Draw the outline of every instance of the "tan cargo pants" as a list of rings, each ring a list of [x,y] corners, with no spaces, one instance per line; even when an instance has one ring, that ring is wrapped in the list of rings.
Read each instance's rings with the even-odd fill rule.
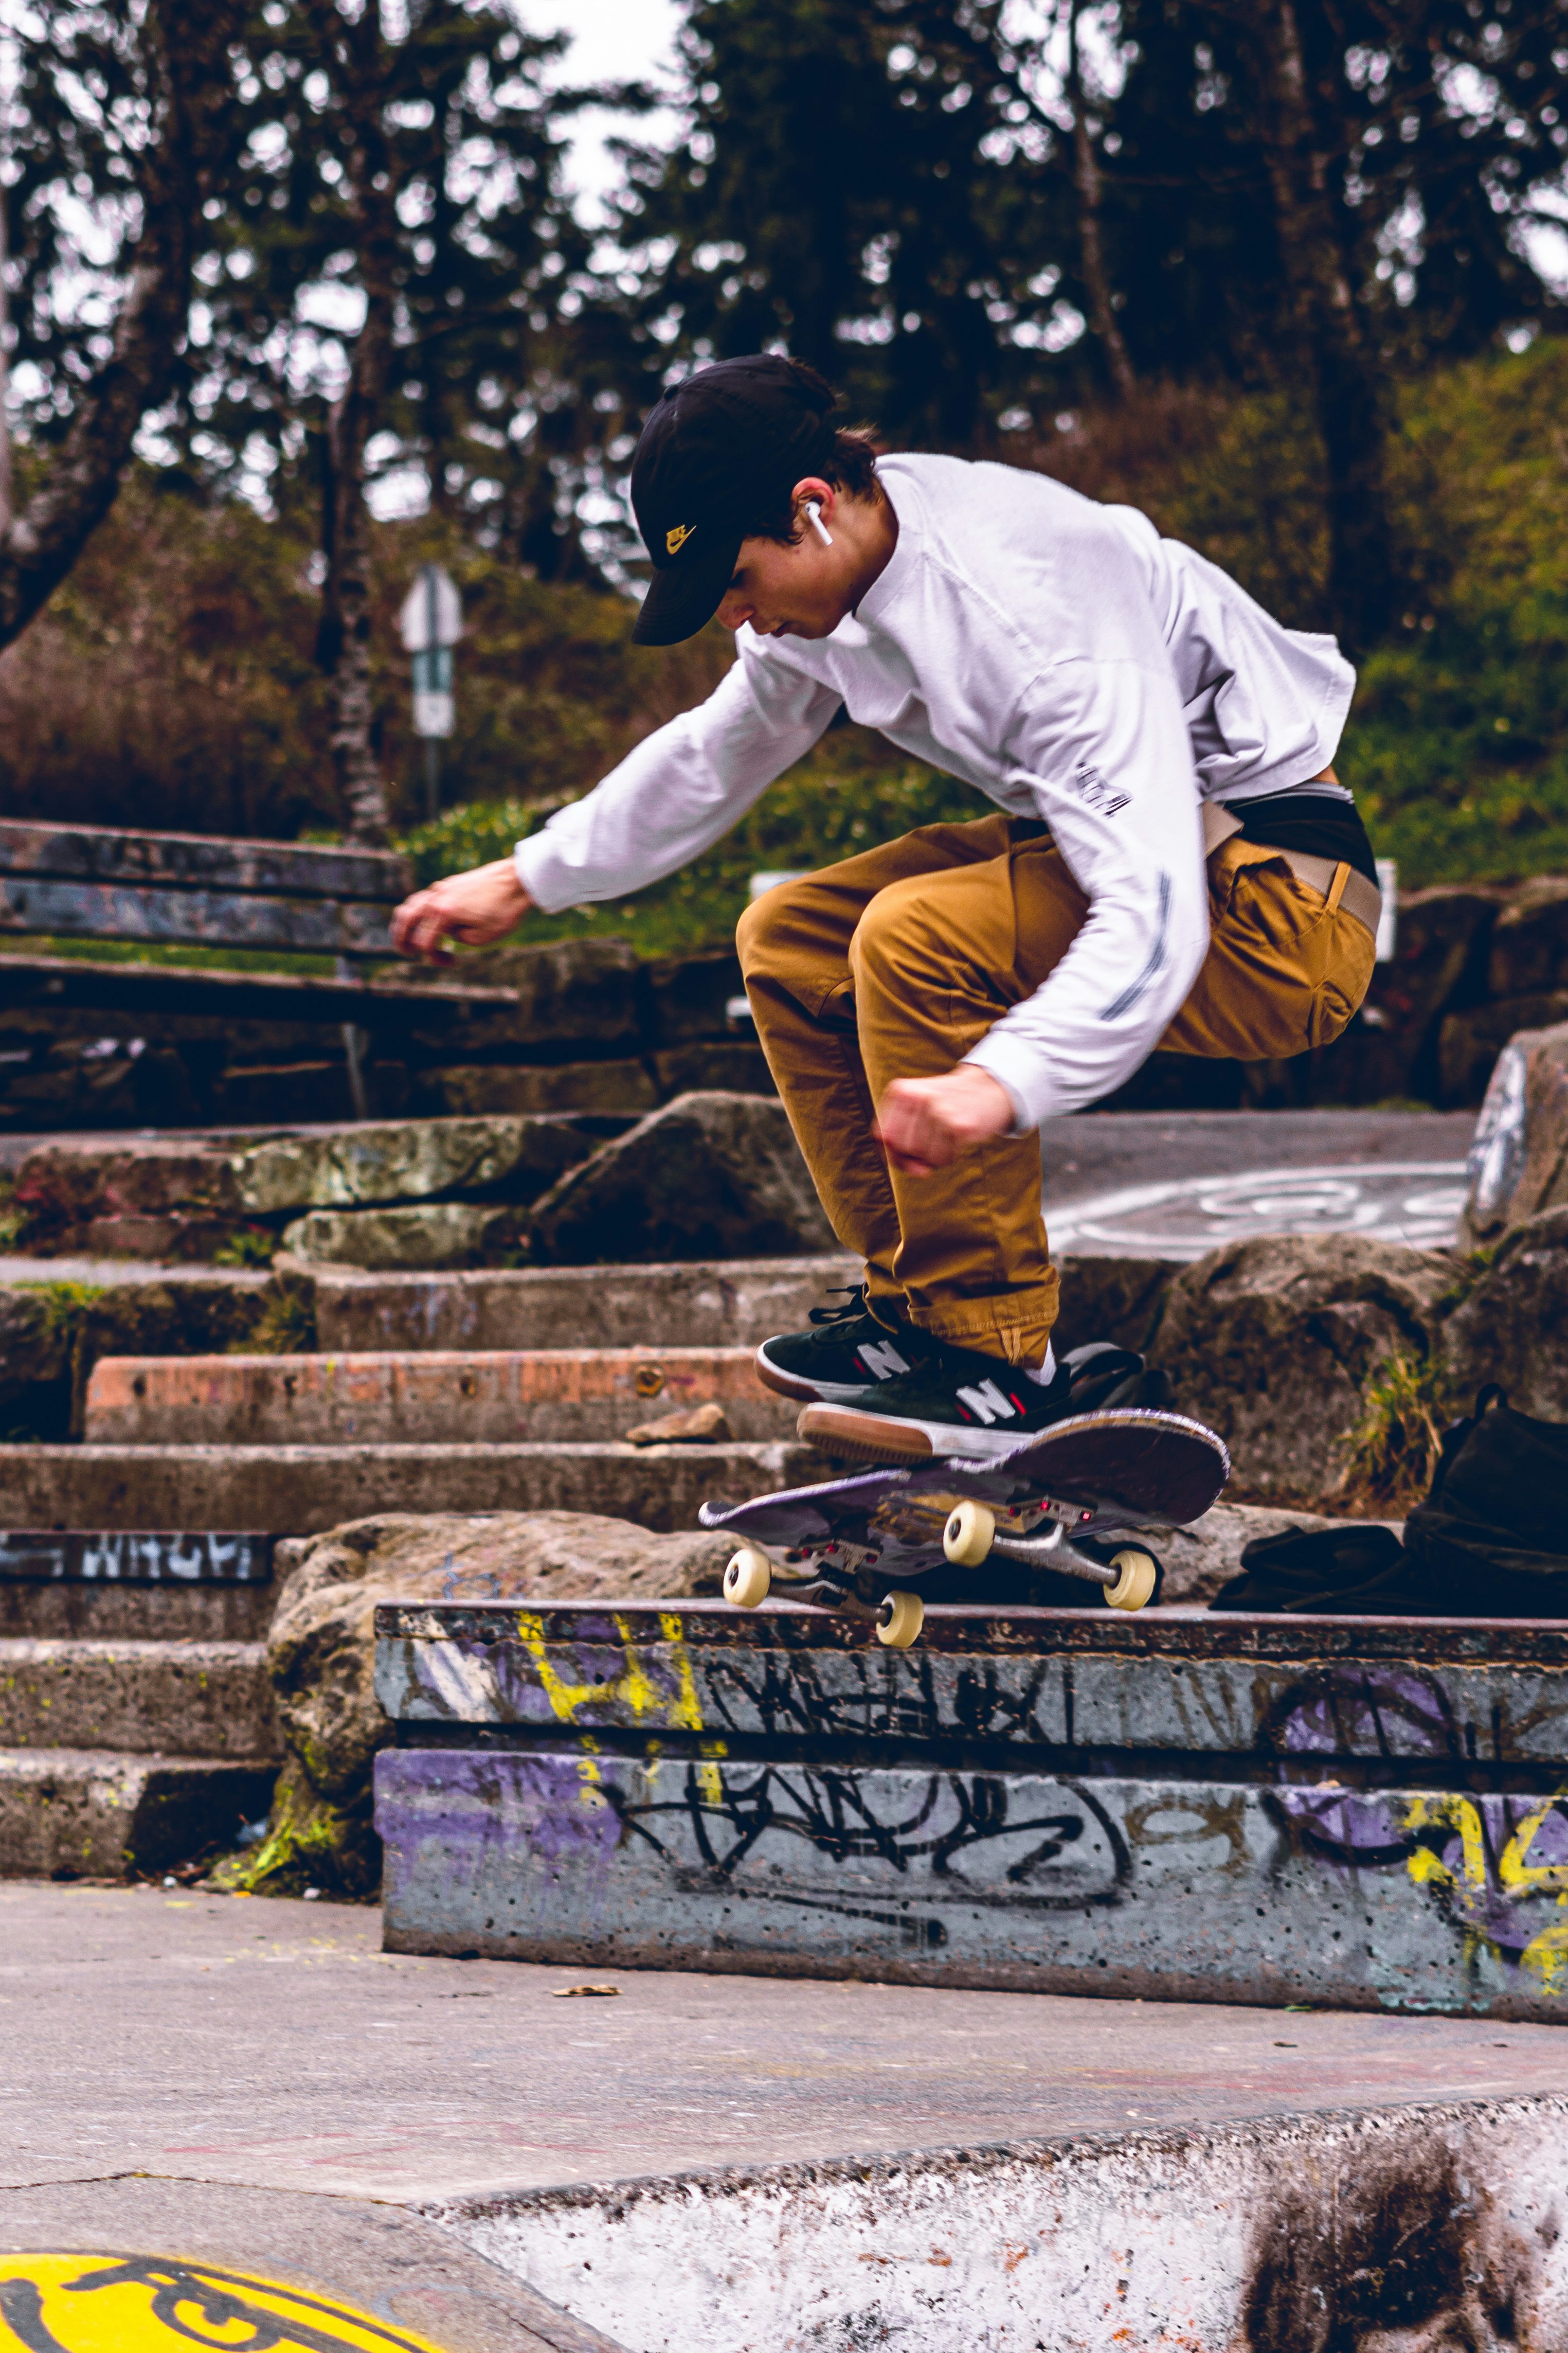
[[[930,826],[760,897],[740,921],[737,944],[760,1040],[824,1207],[840,1241],[865,1260],[868,1291],[884,1313],[1009,1363],[1040,1363],[1058,1309],[1058,1281],[1042,1221],[1037,1135],[999,1136],[921,1179],[892,1172],[871,1132],[875,1106],[891,1080],[948,1071],[1011,1007],[1034,993],[1060,959],[1084,919],[1088,903],[1043,828],[997,814],[968,824]],[[1275,851],[1234,836],[1209,858],[1211,945],[1190,996],[1159,1044],[1163,1050],[1242,1060],[1286,1058],[1337,1037],[1363,998],[1373,966],[1373,935],[1338,903],[1351,869],[1341,864],[1326,896],[1299,880]]]

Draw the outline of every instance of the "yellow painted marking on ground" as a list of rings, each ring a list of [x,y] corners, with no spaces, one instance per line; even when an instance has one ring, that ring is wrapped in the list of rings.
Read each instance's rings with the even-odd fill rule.
[[[282,2284],[172,2257],[112,2253],[28,2253],[0,2256],[0,2353],[31,2353],[47,2345],[67,2353],[168,2353],[197,2344],[216,2348],[307,2347],[322,2353],[444,2353],[433,2339],[377,2320],[359,2309]]]

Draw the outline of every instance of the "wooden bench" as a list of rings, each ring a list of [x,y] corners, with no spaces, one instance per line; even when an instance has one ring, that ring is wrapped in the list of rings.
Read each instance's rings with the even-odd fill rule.
[[[110,1008],[120,1013],[316,1021],[342,1027],[356,1110],[364,1114],[359,1031],[376,1029],[464,1030],[479,1016],[503,1016],[517,1001],[510,991],[416,986],[410,978],[374,979],[371,968],[393,959],[389,915],[414,884],[406,860],[390,852],[0,819],[0,1009]],[[331,957],[332,976],[108,963],[2,952],[4,934]]]

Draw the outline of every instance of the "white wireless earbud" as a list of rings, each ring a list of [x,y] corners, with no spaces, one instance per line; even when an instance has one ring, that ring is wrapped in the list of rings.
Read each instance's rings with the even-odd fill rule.
[[[832,536],[822,521],[819,502],[808,500],[805,503],[805,512],[814,528],[823,543],[827,546],[834,545]]]

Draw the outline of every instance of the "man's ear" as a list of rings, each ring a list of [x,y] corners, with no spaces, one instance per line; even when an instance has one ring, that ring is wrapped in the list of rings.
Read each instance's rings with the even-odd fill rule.
[[[824,478],[808,476],[796,483],[792,493],[792,501],[798,531],[810,525],[805,511],[808,502],[817,504],[823,522],[829,523],[839,496],[834,486]]]

